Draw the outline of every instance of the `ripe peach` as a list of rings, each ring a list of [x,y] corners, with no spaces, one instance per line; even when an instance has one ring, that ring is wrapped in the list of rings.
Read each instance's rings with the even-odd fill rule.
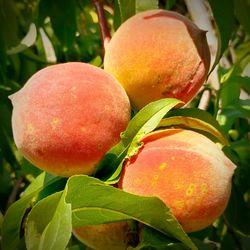
[[[84,63],[75,63],[71,62],[47,67],[38,72],[31,77],[22,89],[10,97],[14,106],[12,118],[12,124],[15,143],[24,156],[39,168],[54,174],[62,176],[68,176],[76,174],[92,174],[95,170],[96,165],[106,152],[119,141],[121,132],[125,129],[130,119],[130,106],[128,98],[124,90],[113,77],[101,69]]]
[[[197,231],[206,227],[222,214],[227,205],[231,189],[231,180],[235,166],[223,153],[215,144],[206,137],[194,131],[179,129],[168,129],[151,133],[142,139],[143,145],[138,154],[134,156],[125,163],[121,178],[119,182],[119,187],[125,191],[139,195],[150,196],[157,196],[169,207],[186,232],[190,232]]]
[[[115,76],[125,89],[133,106],[137,111],[150,102],[163,98],[172,97],[179,99],[186,102],[193,98],[205,80],[209,69],[210,61],[210,54],[206,38],[206,32],[201,30],[187,18],[177,13],[163,10],[149,10],[138,14],[132,17],[122,24],[116,32],[107,46],[104,61],[104,70]]]
[[[74,228],[73,231],[74,236],[87,246],[92,248],[96,250],[126,250],[129,243],[128,240],[128,233],[129,229],[128,224],[127,222],[117,222],[115,223],[104,224],[98,225],[91,225]]]

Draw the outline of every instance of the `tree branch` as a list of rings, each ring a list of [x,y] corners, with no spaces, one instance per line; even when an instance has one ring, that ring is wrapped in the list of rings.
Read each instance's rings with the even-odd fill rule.
[[[20,178],[16,180],[11,193],[9,197],[6,205],[6,209],[15,201],[21,185],[24,179],[24,177],[20,177]]]
[[[206,89],[207,90],[204,90],[201,96],[200,101],[198,107],[199,109],[206,110],[208,109],[209,103],[211,98],[211,94],[210,90]]]
[[[110,32],[108,26],[104,11],[103,4],[101,1],[102,0],[92,0],[93,3],[96,9],[98,17],[100,29],[101,32],[103,45],[104,51],[106,50],[106,47],[109,42],[111,38]]]

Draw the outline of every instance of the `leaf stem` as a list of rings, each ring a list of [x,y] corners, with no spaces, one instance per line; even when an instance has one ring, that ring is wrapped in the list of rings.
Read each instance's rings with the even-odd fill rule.
[[[105,52],[107,45],[109,42],[111,38],[110,32],[109,30],[107,21],[105,16],[103,4],[101,1],[102,0],[92,0],[93,3],[96,9],[98,17],[100,29],[101,32],[103,45],[104,51]]]

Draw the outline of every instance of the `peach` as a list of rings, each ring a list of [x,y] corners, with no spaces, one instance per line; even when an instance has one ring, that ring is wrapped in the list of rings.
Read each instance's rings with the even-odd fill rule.
[[[78,227],[73,229],[73,233],[76,238],[87,246],[91,248],[91,249],[100,250],[126,250],[129,243],[128,238],[129,227],[127,222],[116,222],[114,223],[105,224],[97,225],[91,225]]]
[[[226,207],[230,196],[231,188],[231,180],[235,166],[223,153],[220,148],[206,137],[194,131],[181,129],[165,129],[167,130],[157,131],[149,134],[142,139],[143,145],[138,154],[132,157],[125,163],[119,183],[119,187],[125,191],[139,195],[159,197],[172,211],[175,216],[186,232],[192,232],[200,230],[211,224],[222,214]]]
[[[104,59],[104,70],[112,74],[122,84],[128,95],[134,109],[138,110],[150,102],[163,98],[170,97],[176,98],[186,102],[192,99],[200,88],[205,80],[209,69],[210,61],[210,54],[206,38],[206,32],[200,29],[187,18],[175,12],[160,10],[149,10],[138,14],[130,18],[122,24],[113,36],[106,48],[106,53]]]
[[[129,100],[124,90],[116,80],[102,69],[83,63],[64,63],[47,67],[41,70],[32,76],[21,90],[9,97],[13,104],[12,125],[15,143],[23,155],[35,165],[40,168],[53,174],[61,176],[70,176],[76,174],[92,174],[95,170],[97,164],[107,151],[120,140],[120,134],[126,127],[130,119],[130,107]]]

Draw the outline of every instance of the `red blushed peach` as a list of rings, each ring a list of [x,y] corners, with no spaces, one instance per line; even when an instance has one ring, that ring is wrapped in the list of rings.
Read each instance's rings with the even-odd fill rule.
[[[179,129],[166,129],[168,130],[156,131],[146,136],[142,141],[144,144],[139,153],[126,162],[122,174],[119,184],[119,187],[125,191],[139,195],[150,196],[157,196],[169,207],[186,232],[193,232],[205,228],[221,215],[226,207],[230,196],[231,186],[231,179],[235,168],[234,164],[230,161],[216,145],[206,137],[194,131]]]
[[[31,77],[22,89],[10,97],[13,104],[12,124],[15,143],[24,156],[39,168],[54,174],[62,176],[68,176],[76,174],[91,174],[95,171],[96,165],[106,152],[119,141],[121,132],[125,129],[130,119],[130,106],[128,98],[125,92],[118,82],[110,75],[101,69],[84,63],[66,63],[50,66],[43,69]]]
[[[206,32],[201,30],[187,18],[177,13],[163,10],[149,10],[138,14],[130,18],[120,26],[107,46],[104,61],[104,70],[115,76],[122,85],[126,91],[134,108],[138,110],[150,102],[163,98],[170,97],[176,98],[186,102],[193,98],[202,85],[206,78],[209,69],[210,61],[210,54],[206,38]]]

